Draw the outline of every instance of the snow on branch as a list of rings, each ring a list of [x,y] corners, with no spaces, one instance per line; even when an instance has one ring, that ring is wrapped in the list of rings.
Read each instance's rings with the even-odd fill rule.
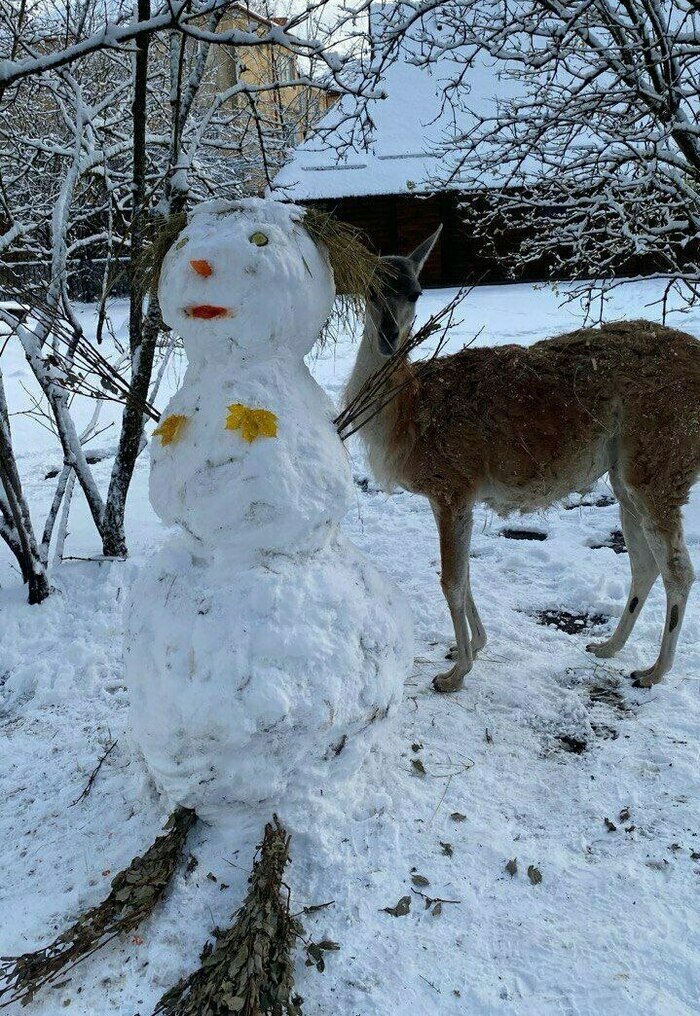
[[[606,278],[649,271],[685,283],[690,295],[700,280],[700,248],[696,240],[700,226],[700,9],[684,0],[581,0],[569,5],[556,0],[480,0],[479,4],[447,0],[437,3],[400,3],[389,9],[376,28],[375,47],[380,59],[391,60],[399,48],[405,61],[433,70],[439,77],[445,107],[454,110],[454,130],[446,133],[439,150],[446,171],[432,182],[436,189],[448,185],[483,196],[477,211],[468,196],[464,204],[470,227],[488,239],[502,232],[517,240],[516,267],[543,260],[551,275]]]
[[[345,60],[323,36],[307,38],[294,30],[304,25],[312,13],[329,5],[327,0],[303,8],[283,26],[242,5],[234,5],[223,0],[207,0],[193,5],[191,0],[166,0],[149,18],[130,17],[128,7],[122,16],[90,34],[63,47],[53,47],[54,37],[47,36],[43,51],[24,56],[0,60],[0,88],[6,88],[24,79],[69,66],[93,54],[107,50],[128,50],[131,44],[143,36],[153,36],[170,31],[176,31],[199,41],[242,48],[276,46],[285,49],[299,57],[321,59],[333,75],[343,69]],[[220,20],[232,6],[251,19],[250,28],[231,27],[219,33],[209,24],[203,24],[209,15]],[[0,34],[17,39],[24,24],[17,22],[23,14],[4,2],[0,7]],[[353,13],[353,22],[369,7],[369,2],[363,2]]]

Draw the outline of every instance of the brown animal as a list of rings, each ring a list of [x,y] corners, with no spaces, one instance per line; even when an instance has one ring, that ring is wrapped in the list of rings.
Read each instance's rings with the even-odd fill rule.
[[[452,669],[433,680],[436,691],[457,691],[487,637],[472,596],[469,578],[469,548],[474,502],[483,501],[500,515],[541,510],[574,491],[584,491],[607,472],[617,499],[632,572],[629,599],[614,634],[586,648],[600,658],[612,657],[624,646],[655,580],[661,574],[666,594],[666,617],[660,653],[652,667],[632,674],[638,687],[657,684],[671,667],[694,574],[683,534],[681,510],[700,471],[700,343],[690,335],[643,320],[584,329],[526,347],[471,348],[438,359],[431,370],[418,377],[410,362],[404,362],[390,384],[406,386],[362,431],[376,478],[389,490],[396,485],[429,498],[440,533],[441,582],[454,624],[457,645]],[[408,258],[389,258],[393,272],[383,299],[369,306],[364,336],[347,390],[348,402],[362,385],[409,336],[420,288],[417,277],[438,235],[434,235]]]

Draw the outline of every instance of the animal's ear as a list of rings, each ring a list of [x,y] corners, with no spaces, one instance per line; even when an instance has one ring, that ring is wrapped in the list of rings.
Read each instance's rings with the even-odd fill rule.
[[[430,254],[442,231],[442,224],[440,224],[436,231],[422,243],[409,255],[409,259],[413,262],[417,273],[421,272]]]

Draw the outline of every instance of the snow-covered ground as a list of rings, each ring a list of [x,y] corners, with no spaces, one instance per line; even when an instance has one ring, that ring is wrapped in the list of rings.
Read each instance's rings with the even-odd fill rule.
[[[358,444],[350,448],[357,483],[357,507],[346,520],[346,531],[371,559],[388,571],[410,599],[415,619],[415,664],[397,720],[365,765],[347,799],[315,802],[306,829],[295,831],[289,875],[295,907],[334,902],[303,920],[309,937],[339,942],[321,974],[298,958],[297,983],[308,1016],[421,1016],[427,1014],[534,1016],[689,1016],[700,1012],[700,781],[700,597],[693,591],[674,671],[652,691],[633,690],[624,675],[655,658],[662,623],[662,590],[655,588],[625,651],[603,665],[585,653],[586,633],[570,634],[538,623],[539,611],[603,616],[599,631],[606,631],[625,605],[628,559],[601,544],[618,525],[615,505],[566,507],[506,523],[480,510],[473,543],[473,583],[490,641],[458,695],[437,696],[429,688],[452,637],[438,578],[437,540],[428,503],[412,495],[377,493]],[[40,607],[28,607],[9,555],[0,546],[0,913],[0,956],[44,945],[81,910],[104,896],[112,874],[148,845],[167,816],[125,731],[127,699],[122,677],[121,614],[126,587],[164,532],[147,499],[146,456],[139,460],[128,511],[129,562],[92,561],[100,546],[77,494],[65,553],[71,556],[52,576],[58,592]],[[69,982],[43,991],[31,1005],[36,1014],[149,1015],[162,992],[193,967],[212,927],[227,924],[241,899],[260,827],[258,817],[225,835],[200,825],[189,844],[198,866],[179,875],[164,905],[134,939],[111,946],[75,970]],[[451,345],[457,348],[483,327],[478,344],[531,341],[578,325],[582,315],[549,290],[523,286],[483,287],[470,295]],[[12,419],[26,491],[40,529],[54,490],[46,471],[60,463],[55,438],[29,416]],[[347,339],[325,349],[312,363],[313,373],[334,398],[338,398],[356,347]],[[655,285],[639,283],[614,297],[605,317],[658,317]],[[15,412],[29,405],[30,370],[12,343],[1,356],[8,400]],[[700,572],[700,487],[685,515],[695,569]],[[98,758],[117,739],[89,795],[75,804]],[[515,541],[500,535],[508,525],[546,533],[546,540]],[[670,322],[700,336],[700,312],[670,317]],[[420,301],[422,318],[452,294],[433,290]],[[411,912],[398,918],[382,911],[411,895]],[[176,387],[182,364],[169,371],[159,403]],[[105,489],[110,461],[94,467]],[[114,428],[96,439],[101,448],[116,440]],[[426,910],[424,897],[452,901]],[[609,493],[603,482],[586,503]],[[527,875],[531,864],[542,876],[537,885]],[[516,857],[517,873],[504,869]]]

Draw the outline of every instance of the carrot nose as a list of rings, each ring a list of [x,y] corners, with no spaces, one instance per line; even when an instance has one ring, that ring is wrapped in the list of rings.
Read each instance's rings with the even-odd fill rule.
[[[210,277],[213,273],[212,267],[208,261],[203,259],[201,260],[191,260],[190,265],[197,274],[205,278]]]

